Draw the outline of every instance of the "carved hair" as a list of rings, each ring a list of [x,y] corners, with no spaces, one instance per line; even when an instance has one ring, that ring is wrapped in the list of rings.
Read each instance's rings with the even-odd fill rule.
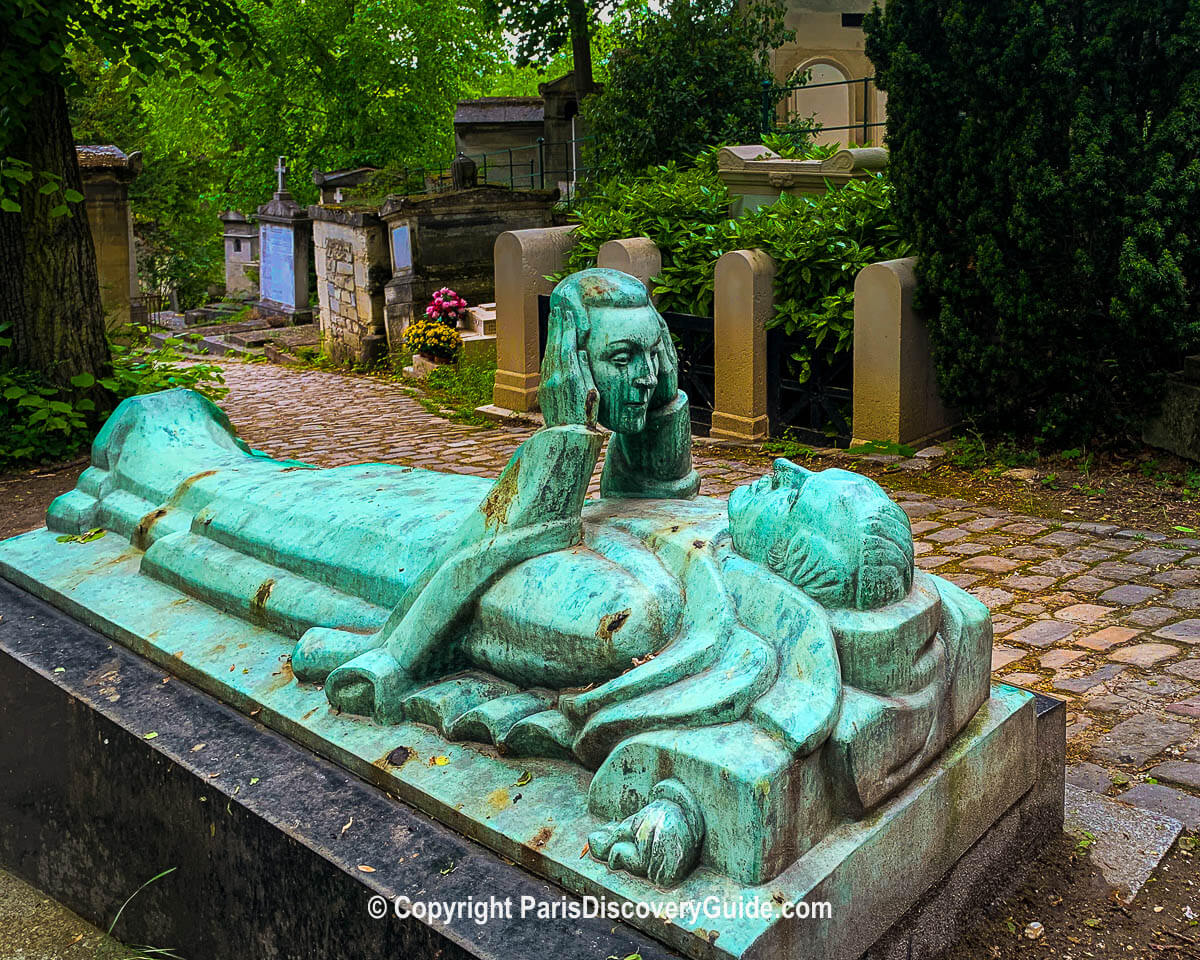
[[[907,516],[874,482],[866,478],[859,478],[862,487],[874,494],[855,501],[856,540],[860,541],[856,556],[850,556],[821,531],[803,524],[788,541],[778,541],[768,549],[767,566],[819,601],[830,606],[853,606],[863,611],[896,602],[906,596],[912,586],[914,557],[911,530]],[[813,473],[787,461],[776,461],[776,477],[798,493]]]
[[[551,323],[569,313],[575,320],[578,348],[585,348],[590,331],[589,310],[598,307],[634,308],[651,306],[645,286],[636,278],[616,270],[593,268],[573,274],[557,285],[550,298]]]

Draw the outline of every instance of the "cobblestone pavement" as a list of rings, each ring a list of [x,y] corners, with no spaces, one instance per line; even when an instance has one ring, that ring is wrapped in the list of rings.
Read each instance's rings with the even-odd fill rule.
[[[956,499],[938,498],[888,489],[911,517],[919,565],[968,589],[992,609],[996,636],[992,669],[999,679],[1067,699],[1071,781],[1174,816],[1200,829],[1200,539],[1171,531],[1129,530],[1107,524],[1050,521]],[[297,371],[271,365],[230,363],[225,367],[230,394],[222,403],[244,439],[269,453],[328,466],[363,461],[393,462],[450,472],[495,475],[533,428],[485,428],[452,424],[428,413],[398,385],[321,371]],[[722,457],[718,449],[697,444],[696,465],[703,478],[701,493],[718,497],[762,474],[764,467]]]

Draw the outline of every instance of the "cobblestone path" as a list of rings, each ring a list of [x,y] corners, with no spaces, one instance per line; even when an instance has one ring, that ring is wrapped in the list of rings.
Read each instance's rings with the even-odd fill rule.
[[[992,608],[995,630],[993,669],[999,679],[1060,697],[1068,702],[1069,778],[1077,784],[1182,819],[1191,829],[1200,829],[1200,539],[1170,530],[1126,530],[1114,525],[1050,521],[956,499],[937,498],[888,489],[912,519],[918,564],[968,589]],[[296,371],[267,364],[226,364],[228,396],[222,403],[244,439],[263,451],[326,466],[365,461],[393,462],[451,472],[495,476],[532,428],[484,428],[452,424],[428,413],[398,385],[322,371]],[[696,465],[703,478],[701,493],[718,497],[761,474],[765,468],[722,457],[718,449],[697,444]]]

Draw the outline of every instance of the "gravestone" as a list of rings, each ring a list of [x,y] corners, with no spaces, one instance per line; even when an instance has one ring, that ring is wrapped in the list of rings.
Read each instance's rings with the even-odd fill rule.
[[[1167,377],[1159,411],[1144,427],[1143,440],[1150,445],[1168,450],[1181,457],[1200,462],[1200,355],[1185,358],[1183,370]]]
[[[277,188],[271,201],[258,208],[260,265],[259,308],[262,312],[285,315],[294,323],[310,323],[313,315],[309,303],[309,256],[312,237],[312,224],[306,210],[295,201],[286,185],[286,158],[281,156],[275,169],[278,179]]]
[[[577,895],[606,899],[630,925],[692,960],[805,960],[930,955],[997,879],[1019,875],[1018,857],[1061,826],[1063,725],[1032,694],[990,681],[992,625],[986,606],[952,584],[915,567],[909,518],[871,479],[837,469],[814,473],[786,460],[724,500],[698,496],[687,407],[669,331],[636,278],[603,268],[576,273],[555,287],[539,398],[546,424],[519,448],[496,480],[373,463],[322,470],[250,451],[217,406],[189,390],[126,399],[100,433],[78,487],[51,504],[47,527],[0,543],[0,575],[232,706],[470,837],[512,862],[459,894],[485,896],[531,872]],[[403,877],[434,900],[426,859],[411,865],[433,830],[406,825],[358,855],[358,872]],[[524,960],[566,948],[535,917],[514,926],[505,955]],[[317,904],[303,883],[283,898],[316,934],[332,926],[338,898]],[[191,726],[146,733],[182,772],[200,732]],[[118,666],[80,671],[101,697],[126,691]],[[637,905],[715,902],[718,914],[664,914]],[[309,778],[265,790],[276,819]],[[292,846],[302,821],[286,819],[266,853]],[[211,803],[213,842],[240,823]],[[597,499],[586,498],[605,437],[611,430]],[[438,872],[450,877],[465,857],[456,851]]]
[[[113,145],[80,145],[76,150],[84,194],[87,218],[95,249],[101,300],[108,330],[116,330],[132,321],[146,322],[143,305],[140,317],[136,308],[141,306],[130,204],[128,194],[130,183],[142,172],[143,160],[140,150],[128,155]]]
[[[500,234],[510,230],[550,226],[558,190],[515,190],[495,184],[428,195],[390,196],[378,212],[387,227],[392,275],[385,288],[385,312],[388,342],[393,349],[400,344],[406,326],[423,312],[437,289],[451,287],[472,305],[494,300],[494,245]]]

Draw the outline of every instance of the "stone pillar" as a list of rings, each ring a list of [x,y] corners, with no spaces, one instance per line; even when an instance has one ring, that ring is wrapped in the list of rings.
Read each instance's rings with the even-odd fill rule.
[[[714,282],[714,408],[710,437],[756,443],[767,438],[769,430],[767,385],[767,337],[765,324],[774,314],[774,262],[766,252],[757,249],[727,252],[717,261]]]
[[[305,210],[298,205],[286,189],[280,188],[270,202],[259,207],[257,213],[260,236],[259,248],[260,262],[259,307],[262,311],[289,317],[294,324],[312,322],[312,311],[309,305],[309,250],[312,233],[312,222]]]
[[[510,411],[525,412],[536,410],[540,363],[538,311],[538,295],[552,293],[554,284],[545,278],[563,269],[568,254],[574,243],[575,225],[557,227],[509,231],[499,235],[494,247],[497,347],[497,368],[492,407]]]
[[[253,297],[258,295],[259,245],[259,228],[238,211],[230,210],[218,215],[223,224],[223,234],[225,253],[225,286],[227,295],[245,294]]]
[[[908,258],[868,265],[856,277],[854,310],[853,433],[855,442],[878,441],[911,444],[928,440],[948,431],[958,420],[940,401],[927,328],[912,306],[915,288],[914,259]]]
[[[597,267],[614,269],[633,276],[643,283],[649,292],[651,285],[651,280],[662,271],[662,255],[653,241],[645,237],[611,240],[601,245],[598,251]]]
[[[128,197],[129,185],[142,171],[142,154],[138,152],[127,155],[114,145],[90,146],[76,146],[85,201],[86,214],[95,249],[101,299],[107,328],[112,332],[131,322],[133,301],[140,301],[130,205]],[[144,314],[137,320],[145,322]]]
[[[369,363],[379,359],[388,351],[384,323],[384,285],[392,275],[383,220],[368,210],[355,210],[347,207],[314,205],[307,208],[312,220],[319,307],[320,332],[327,354],[336,362]]]

